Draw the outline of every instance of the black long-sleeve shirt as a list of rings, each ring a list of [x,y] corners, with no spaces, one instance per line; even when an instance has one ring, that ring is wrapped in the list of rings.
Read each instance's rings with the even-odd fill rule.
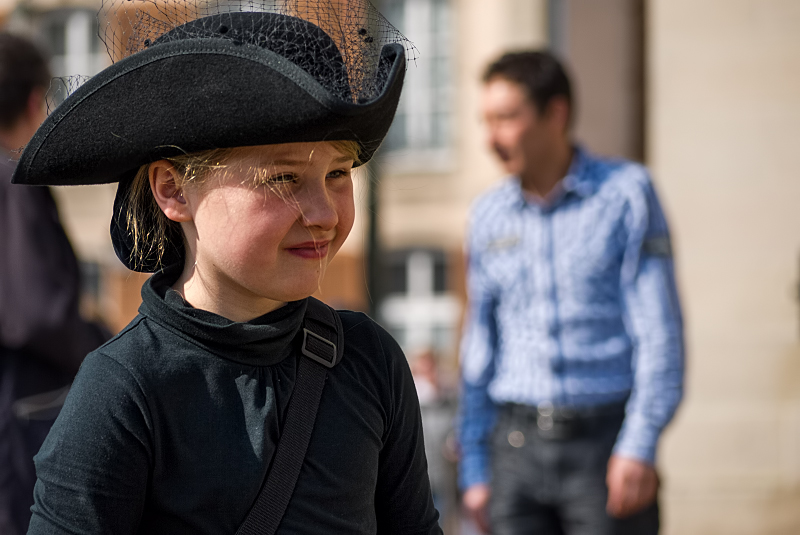
[[[180,272],[155,275],[143,288],[140,315],[116,337],[86,358],[59,417],[35,461],[38,475],[30,534],[234,534],[256,498],[280,434],[283,418],[294,384],[299,356],[298,336],[307,301],[291,303],[249,323],[235,323],[205,311],[193,309],[168,287]],[[395,341],[364,314],[341,311],[345,344],[344,359],[329,371],[309,448],[294,492],[278,533],[371,534],[440,534],[429,485],[418,402],[408,364]]]

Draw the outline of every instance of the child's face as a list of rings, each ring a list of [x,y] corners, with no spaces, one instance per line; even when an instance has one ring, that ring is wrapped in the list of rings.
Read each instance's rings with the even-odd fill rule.
[[[187,208],[191,213],[191,220],[182,224],[189,248],[183,290],[190,303],[238,321],[251,319],[277,307],[282,303],[307,297],[317,290],[328,263],[340,248],[351,230],[355,214],[351,174],[353,159],[336,150],[329,142],[270,145],[237,149],[222,168],[213,170],[201,186],[184,191]]]

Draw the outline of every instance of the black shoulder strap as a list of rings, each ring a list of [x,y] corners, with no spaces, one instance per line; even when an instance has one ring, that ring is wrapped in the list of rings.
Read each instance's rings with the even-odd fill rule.
[[[301,359],[293,393],[288,406],[284,426],[271,467],[255,502],[244,522],[237,531],[237,535],[272,535],[276,532],[294,490],[303,463],[314,425],[328,369],[333,367],[342,359],[344,348],[342,323],[338,315],[332,308],[313,298],[309,298],[303,324],[302,354],[307,357]]]

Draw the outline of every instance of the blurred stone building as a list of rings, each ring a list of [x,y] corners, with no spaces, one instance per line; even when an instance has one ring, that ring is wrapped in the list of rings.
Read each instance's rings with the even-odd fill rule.
[[[484,147],[478,112],[479,77],[486,63],[507,49],[550,46],[567,61],[577,86],[576,138],[596,152],[641,160],[650,166],[673,230],[676,260],[687,325],[688,386],[684,405],[663,440],[658,460],[663,477],[664,534],[800,534],[800,175],[800,1],[788,0],[382,0],[381,11],[415,43],[420,55],[409,67],[406,90],[392,132],[369,172],[377,189],[377,206],[369,206],[370,189],[364,172],[357,178],[356,195],[360,208],[356,228],[321,285],[321,297],[338,306],[373,310],[411,355],[425,349],[436,349],[445,369],[455,370],[463,291],[462,239],[470,201],[502,175]],[[111,252],[108,229],[114,185],[56,189],[66,223],[85,268],[87,303],[119,329],[135,314],[142,277],[125,271]],[[95,2],[88,0],[0,0],[0,20],[10,28],[35,35],[52,53],[54,74],[92,74],[106,64],[105,49],[96,37]],[[369,219],[378,221],[380,286],[367,293]]]

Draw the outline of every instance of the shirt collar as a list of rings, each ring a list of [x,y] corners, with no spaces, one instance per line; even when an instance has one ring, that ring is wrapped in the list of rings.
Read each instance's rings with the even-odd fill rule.
[[[582,197],[586,197],[592,194],[595,189],[595,185],[591,178],[589,162],[589,158],[584,148],[578,144],[573,147],[573,157],[567,175],[562,179],[561,186],[564,192],[572,192]]]
[[[584,198],[595,192],[595,183],[591,180],[590,165],[590,157],[584,148],[579,145],[574,145],[572,159],[567,173],[556,187],[562,189],[557,199],[549,208],[557,206],[567,194],[572,193]],[[528,204],[528,200],[521,186],[521,182],[518,176],[514,176],[512,181],[513,185],[515,202],[514,203],[517,207],[522,208]]]

